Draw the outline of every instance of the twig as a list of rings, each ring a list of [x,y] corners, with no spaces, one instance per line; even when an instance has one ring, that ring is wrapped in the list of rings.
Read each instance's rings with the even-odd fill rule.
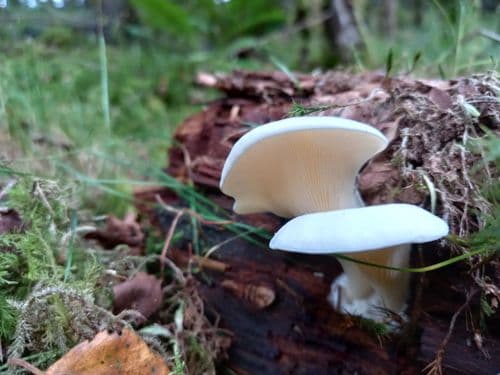
[[[186,284],[186,278],[185,278],[183,273],[172,260],[167,257],[162,258],[160,257],[157,258],[163,263],[165,263],[175,272],[177,280],[182,284]]]
[[[166,236],[165,242],[160,256],[161,262],[161,271],[163,274],[164,268],[164,261],[166,258],[167,252],[174,233],[179,220],[181,217],[185,212],[184,210],[179,210],[181,211],[178,211],[171,224]]]
[[[209,258],[203,257],[197,255],[193,255],[190,259],[202,268],[208,269],[220,272],[225,272],[229,267],[229,265],[223,262],[217,261]]]
[[[94,226],[86,225],[83,225],[70,230],[68,232],[64,233],[60,240],[61,246],[66,246],[67,243],[73,234],[85,234],[93,232],[94,232],[98,229]]]
[[[9,358],[7,362],[7,364],[21,367],[31,372],[32,374],[37,375],[45,375],[45,372],[40,370],[33,365],[21,358]]]
[[[43,191],[40,187],[39,182],[37,181],[34,182],[33,191],[34,195],[40,198],[43,204],[47,209],[51,215],[52,216],[56,215],[55,214]]]
[[[12,180],[14,179],[10,180],[9,180],[5,186],[4,186],[0,192],[0,199],[1,201],[4,197],[12,188],[16,183],[16,180]]]
[[[426,366],[422,371],[427,371],[426,374],[429,375],[443,375],[442,363],[446,348],[448,343],[451,338],[458,316],[468,307],[472,299],[477,293],[480,290],[476,289],[468,293],[466,297],[466,301],[459,308],[454,314],[451,319],[448,331],[445,337],[441,343],[436,353],[435,359]]]
[[[192,185],[194,180],[193,181],[193,176],[192,169],[193,165],[191,157],[189,152],[185,145],[181,143],[177,144],[181,150],[183,154],[184,163],[187,169],[189,181],[189,185]]]
[[[205,258],[209,258],[212,254],[223,246],[239,238],[243,237],[256,231],[259,228],[253,228],[255,229],[247,230],[229,238],[228,238],[223,241],[216,244],[210,248],[206,251],[205,250],[204,256]]]

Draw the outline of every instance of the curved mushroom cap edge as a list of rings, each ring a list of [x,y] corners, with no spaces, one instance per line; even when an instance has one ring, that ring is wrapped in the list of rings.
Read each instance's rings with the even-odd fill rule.
[[[365,207],[307,214],[292,219],[275,234],[270,243],[270,248],[295,252],[316,254],[337,253],[349,253],[380,249],[410,243],[423,243],[433,241],[448,235],[449,227],[444,220],[417,206],[408,204],[385,204]]]
[[[276,121],[261,125],[242,136],[233,146],[224,164],[219,185],[222,190],[224,182],[233,166],[241,156],[249,149],[264,139],[293,132],[320,129],[339,129],[350,130],[375,136],[379,138],[382,142],[380,152],[387,146],[388,142],[387,138],[378,130],[372,126],[352,120],[339,117],[327,116],[303,116],[301,117],[294,117]]]

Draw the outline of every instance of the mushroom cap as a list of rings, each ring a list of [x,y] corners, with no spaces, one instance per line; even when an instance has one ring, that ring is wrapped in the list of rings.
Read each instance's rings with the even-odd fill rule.
[[[269,123],[251,130],[236,142],[227,158],[222,171],[220,186],[222,192],[235,198],[234,211],[243,214],[269,211],[284,217],[292,217],[307,213],[359,206],[359,199],[356,195],[355,180],[359,169],[371,158],[387,146],[388,141],[382,133],[371,126],[351,120],[335,117],[296,117]]]
[[[417,206],[406,204],[385,204],[372,206],[302,215],[293,219],[286,224],[275,234],[270,243],[270,248],[303,253],[321,254],[328,253],[352,253],[385,248],[410,243],[423,243],[436,240],[448,234],[449,230],[447,223],[440,218]]]

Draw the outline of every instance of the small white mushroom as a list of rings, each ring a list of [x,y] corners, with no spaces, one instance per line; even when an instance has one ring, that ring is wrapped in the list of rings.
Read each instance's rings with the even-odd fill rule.
[[[308,214],[294,218],[282,227],[273,237],[270,244],[271,248],[303,253],[318,254],[332,253],[345,254],[357,260],[391,267],[404,268],[409,266],[410,243],[422,243],[436,240],[448,234],[449,228],[445,221],[423,209],[416,206],[405,204],[388,204]],[[341,262],[346,275],[337,279],[332,286],[331,302],[342,311],[374,319],[378,316],[371,304],[397,312],[402,310],[408,295],[409,285],[409,273],[405,272],[358,264],[345,260]],[[374,290],[374,294],[360,296],[357,290],[364,289],[367,281]],[[343,289],[339,302],[338,286]]]
[[[235,199],[233,210],[237,213],[242,214],[262,212],[270,212],[283,217],[295,217],[301,214],[362,206],[362,202],[355,187],[355,179],[361,167],[371,158],[386,147],[388,142],[383,134],[371,126],[354,121],[335,117],[298,117],[285,119],[260,126],[250,131],[236,142],[227,158],[223,168],[220,184],[221,191]]]

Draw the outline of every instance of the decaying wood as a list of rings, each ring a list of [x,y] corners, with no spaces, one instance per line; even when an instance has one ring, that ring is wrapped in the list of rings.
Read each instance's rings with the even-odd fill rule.
[[[207,280],[199,285],[199,290],[208,310],[216,311],[221,319],[221,325],[234,333],[233,342],[229,352],[228,366],[239,374],[332,374],[342,369],[349,373],[390,373],[398,370],[398,360],[388,354],[385,347],[380,346],[378,338],[362,329],[350,318],[333,311],[326,300],[331,280],[340,272],[340,268],[334,259],[324,259],[319,257],[291,256],[281,252],[271,252],[254,246],[243,240],[236,240],[217,251],[217,259],[222,259],[232,267],[223,272],[204,271],[199,280]],[[262,288],[264,297],[255,297],[248,293],[248,288]],[[182,265],[183,251],[175,250],[173,256],[175,260]],[[389,348],[395,349],[393,343],[388,343]]]
[[[437,213],[446,217],[454,233],[464,235],[474,232],[481,224],[475,213],[486,213],[489,207],[482,197],[476,182],[498,177],[498,172],[493,176],[487,167],[473,169],[471,165],[483,163],[481,153],[473,154],[464,143],[485,133],[480,126],[485,126],[495,133],[500,134],[500,104],[496,98],[495,88],[499,83],[495,76],[476,76],[453,81],[397,79],[374,73],[354,75],[343,72],[330,72],[319,75],[296,74],[293,79],[283,72],[260,73],[236,72],[231,75],[211,75],[204,73],[198,77],[198,82],[224,91],[229,97],[215,102],[203,111],[188,118],[177,131],[175,137],[182,147],[173,147],[169,154],[170,165],[168,171],[173,175],[186,180],[191,179],[198,185],[211,188],[218,193],[218,183],[223,163],[233,144],[246,132],[254,126],[286,117],[295,101],[305,106],[330,107],[314,114],[339,116],[371,124],[385,134],[391,142],[388,148],[369,163],[360,173],[359,188],[366,203],[404,202],[428,206],[428,188],[425,178],[431,181],[438,195]],[[468,105],[472,105],[479,113],[475,116],[467,112]]]
[[[221,247],[212,258],[229,267],[222,269],[203,269],[196,275],[199,281],[198,290],[205,303],[205,309],[216,313],[221,326],[234,334],[226,365],[239,374],[330,374],[334,373],[355,374],[390,374],[394,373],[417,374],[434,359],[437,351],[448,332],[450,320],[457,309],[462,305],[466,286],[465,267],[456,266],[426,275],[422,298],[417,306],[411,306],[412,323],[401,336],[379,337],[356,319],[334,312],[326,299],[331,281],[341,273],[340,266],[333,257],[290,254],[258,247],[239,238]],[[490,357],[485,356],[472,342],[474,333],[462,314],[455,324],[455,329],[447,344],[442,364],[445,374],[477,374],[480,368],[486,374],[494,374],[500,364],[499,316],[490,320],[487,326],[494,330],[485,339],[484,345]],[[191,259],[187,251],[173,248],[170,256],[180,267],[187,267]],[[436,263],[435,245],[424,249],[424,264]],[[161,219],[162,213],[157,213],[156,223],[167,232],[169,219]],[[264,289],[264,299],[251,293],[256,287]],[[220,241],[232,235],[219,230],[216,237]],[[202,227],[202,231],[213,235],[213,228]],[[477,303],[466,312],[470,314],[478,309]],[[450,282],[456,285],[450,290]]]
[[[105,249],[111,249],[120,244],[124,244],[128,245],[132,254],[140,254],[140,248],[143,244],[144,234],[136,220],[136,215],[132,213],[128,213],[123,220],[120,219],[111,215],[107,218],[106,227],[102,229],[97,229],[90,232],[85,235],[85,239],[92,239],[98,241]]]
[[[438,199],[436,203],[437,213],[447,218],[454,233],[461,235],[474,232],[482,224],[477,214],[490,209],[477,190],[480,178],[498,178],[498,172],[486,166],[473,169],[472,165],[482,162],[481,156],[463,147],[467,138],[483,135],[479,123],[498,133],[500,129],[500,105],[494,100],[493,77],[486,75],[451,81],[431,81],[388,78],[376,73],[354,75],[343,72],[330,72],[318,75],[236,72],[230,75],[201,74],[198,78],[199,83],[222,90],[228,97],[215,101],[202,111],[188,118],[175,133],[177,144],[169,152],[169,173],[181,180],[193,182],[205,195],[229,210],[233,202],[219,192],[218,186],[223,163],[233,144],[252,127],[285,117],[296,102],[304,106],[318,108],[317,115],[334,115],[369,123],[384,133],[390,141],[389,148],[362,169],[358,184],[366,203],[406,202],[430,208],[429,189],[435,189]],[[234,336],[226,365],[239,374],[390,374],[394,373],[417,374],[433,359],[449,329],[450,320],[463,303],[473,281],[464,265],[457,265],[425,275],[419,299],[411,308],[412,321],[401,336],[378,337],[358,320],[336,313],[326,301],[330,283],[340,273],[340,267],[334,258],[326,256],[306,256],[275,251],[253,245],[241,239],[235,239],[218,248],[212,258],[226,266],[221,269],[203,268],[197,275],[200,282],[198,288],[208,311],[215,311],[222,327],[232,331]],[[473,322],[477,322],[479,307],[476,300],[456,320],[442,360],[442,369],[449,374],[496,374],[500,368],[500,319],[497,314],[488,320],[489,331],[481,340],[482,349],[475,343]],[[234,217],[275,232],[282,222],[274,216],[262,214]],[[185,238],[168,252],[177,265],[188,266],[191,258],[189,238]],[[187,204],[166,189],[138,193],[139,199],[154,201],[159,193],[168,205],[183,207]],[[174,218],[174,213],[159,209],[147,211],[155,226],[167,232]],[[234,235],[218,227],[201,224],[201,238],[210,238],[220,243]],[[426,265],[448,256],[448,250],[435,243],[423,250]],[[500,272],[491,272],[493,285],[500,284]],[[472,105],[478,112],[471,114],[467,104]]]

